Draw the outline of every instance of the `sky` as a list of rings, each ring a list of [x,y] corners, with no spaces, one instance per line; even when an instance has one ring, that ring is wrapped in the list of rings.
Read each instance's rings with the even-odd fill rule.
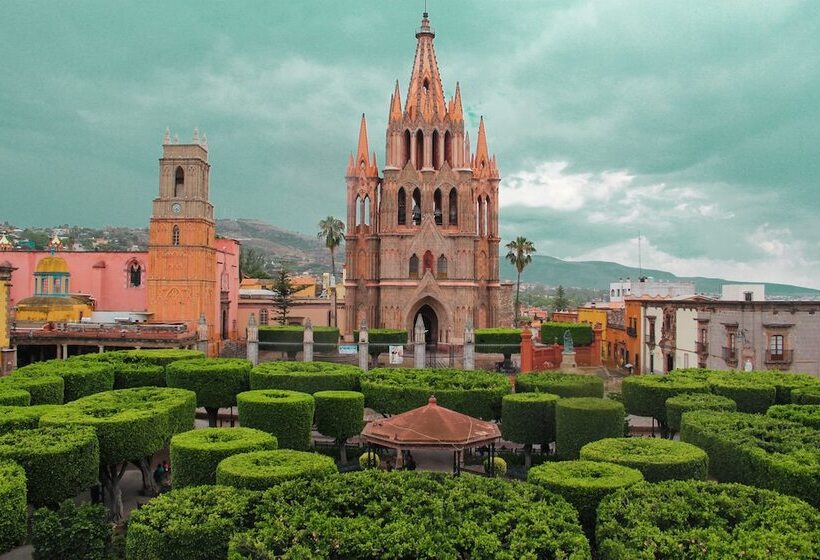
[[[820,179],[820,1],[677,1],[427,0],[446,97],[460,84],[468,126],[474,139],[480,115],[485,119],[490,150],[496,153],[502,175],[500,232],[505,241],[521,235],[533,241],[539,253],[571,260],[607,260],[658,269],[682,275],[790,283],[820,288]],[[212,197],[217,217],[261,219],[287,229],[313,234],[321,217],[346,215],[344,173],[349,152],[355,150],[361,113],[367,113],[370,145],[384,164],[384,135],[390,97],[397,79],[405,96],[424,0],[176,1],[46,1],[4,2],[0,30],[0,219],[20,225],[72,224],[146,226],[158,187],[158,163],[165,128],[189,142],[195,127],[208,135]]]

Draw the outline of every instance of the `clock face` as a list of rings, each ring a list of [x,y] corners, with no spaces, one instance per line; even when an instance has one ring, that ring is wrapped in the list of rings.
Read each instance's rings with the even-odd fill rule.
[[[171,211],[175,214],[179,214],[181,212],[182,208],[181,204],[177,203],[173,203],[171,207]]]

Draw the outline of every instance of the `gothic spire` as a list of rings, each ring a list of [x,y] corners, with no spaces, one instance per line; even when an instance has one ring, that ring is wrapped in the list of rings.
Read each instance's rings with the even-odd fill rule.
[[[420,114],[429,121],[436,112],[441,118],[445,115],[446,105],[434,48],[433,41],[435,34],[430,24],[427,12],[424,12],[420,28],[416,32],[417,47],[404,110],[413,118]]]
[[[453,122],[459,122],[463,121],[463,112],[461,96],[459,83],[457,81],[454,97],[451,103],[451,106],[449,111],[451,120]]]
[[[356,159],[356,164],[360,166],[364,164],[366,167],[369,163],[369,152],[367,134],[367,127],[365,115],[363,112],[360,125],[360,129],[358,141],[358,145]]]
[[[400,121],[402,117],[401,103],[400,99],[401,93],[400,94],[399,83],[397,79],[394,92],[391,97],[391,102],[389,116],[389,121],[392,122]]]
[[[486,164],[489,160],[488,150],[483,116],[481,116],[478,132],[478,136],[475,157],[477,165],[483,160]]]

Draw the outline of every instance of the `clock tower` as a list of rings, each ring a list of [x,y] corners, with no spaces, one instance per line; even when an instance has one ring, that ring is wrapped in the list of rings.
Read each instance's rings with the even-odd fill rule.
[[[180,144],[178,138],[171,139],[170,131],[166,130],[160,167],[159,196],[154,200],[149,229],[149,263],[147,269],[148,307],[154,322],[185,322],[189,331],[195,331],[199,318],[204,315],[212,341],[218,337],[219,327],[216,320],[218,312],[215,228],[212,206],[209,201],[209,171],[207,139],[195,130],[190,144]]]

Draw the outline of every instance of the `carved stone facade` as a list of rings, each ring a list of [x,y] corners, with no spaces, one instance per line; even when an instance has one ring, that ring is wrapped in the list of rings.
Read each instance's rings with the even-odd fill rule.
[[[380,176],[375,152],[369,150],[365,117],[361,122],[358,146],[347,167],[346,306],[346,333],[354,331],[364,319],[370,327],[413,330],[417,316],[422,316],[428,342],[460,343],[468,316],[478,328],[512,323],[511,286],[499,283],[498,189],[500,176],[494,156],[489,155],[483,118],[479,125],[475,154],[470,152],[470,135],[466,132],[459,85],[450,101],[445,99],[433,46],[434,33],[426,13],[416,34],[417,48],[405,105],[402,110],[398,81],[391,99],[386,137],[386,164]]]

